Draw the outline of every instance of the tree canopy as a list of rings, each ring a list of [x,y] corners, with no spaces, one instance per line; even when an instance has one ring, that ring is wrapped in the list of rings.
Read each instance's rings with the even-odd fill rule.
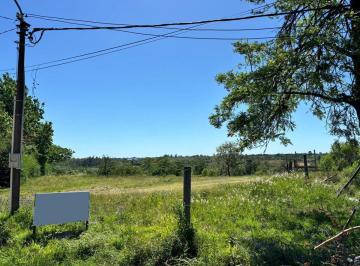
[[[40,166],[41,174],[45,174],[45,167],[46,163],[54,162],[69,159],[72,155],[73,151],[53,144],[53,130],[52,123],[44,121],[44,104],[42,103],[35,97],[28,95],[25,97],[24,124],[23,141],[25,154],[34,156]],[[4,74],[0,79],[0,169],[8,169],[8,155],[10,152],[11,142],[13,107],[16,88],[16,81],[7,74]]]
[[[236,168],[238,164],[238,159],[240,155],[240,151],[236,144],[232,142],[227,142],[217,147],[216,152],[216,156],[217,158],[220,163],[222,171],[223,172],[228,176],[229,176],[233,175],[236,170]]]
[[[221,102],[210,117],[210,123],[216,127],[226,124],[229,136],[238,136],[241,148],[250,148],[267,145],[271,141],[278,140],[285,145],[292,143],[286,134],[296,128],[292,116],[301,102],[305,102],[315,116],[326,121],[330,134],[350,139],[359,136],[360,95],[360,1],[332,0],[320,0],[316,1],[302,0],[278,0],[271,4],[264,6],[262,12],[270,11],[279,12],[298,11],[278,18],[281,24],[281,28],[274,39],[262,42],[239,41],[234,44],[234,51],[244,57],[245,63],[240,65],[238,70],[234,70],[217,75],[217,81],[224,86],[228,93]],[[263,4],[267,1],[257,0],[247,0],[256,4]]]

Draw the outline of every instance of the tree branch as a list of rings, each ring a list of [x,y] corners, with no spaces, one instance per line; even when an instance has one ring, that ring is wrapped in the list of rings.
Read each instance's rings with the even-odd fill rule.
[[[336,103],[345,103],[343,102],[350,104],[352,103],[350,97],[346,95],[342,95],[342,96],[336,98],[325,95],[320,93],[313,92],[291,91],[282,91],[284,92],[279,92],[279,94],[299,95],[306,96],[311,96],[320,98],[324,100],[329,101]]]
[[[345,230],[342,230],[341,232],[334,236],[328,239],[314,247],[314,251],[315,250],[327,244],[328,243],[333,241],[337,239],[343,235],[346,234],[350,233],[351,231],[358,230],[360,229],[360,226],[354,226],[356,227],[352,227]]]

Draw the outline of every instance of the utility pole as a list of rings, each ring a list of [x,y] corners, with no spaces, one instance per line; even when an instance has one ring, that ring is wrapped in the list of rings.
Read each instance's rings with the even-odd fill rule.
[[[14,0],[19,10],[17,17],[19,21],[19,25],[18,26],[19,30],[18,57],[17,76],[16,93],[14,105],[13,122],[12,144],[11,153],[9,157],[9,167],[11,168],[10,175],[10,213],[12,214],[19,209],[20,193],[21,158],[22,148],[24,113],[25,87],[25,39],[29,25],[24,20],[24,15],[17,1]]]
[[[191,167],[185,167],[184,170],[183,190],[183,202],[185,218],[187,225],[190,225],[191,221],[191,216],[190,212],[191,204]]]

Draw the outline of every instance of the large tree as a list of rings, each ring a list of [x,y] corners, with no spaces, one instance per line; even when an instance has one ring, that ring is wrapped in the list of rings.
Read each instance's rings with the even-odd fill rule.
[[[53,131],[52,124],[43,120],[44,110],[44,104],[39,101],[36,97],[30,95],[26,95],[25,100],[23,141],[25,153],[32,154],[36,157],[41,169],[41,173],[45,175],[45,166],[47,162],[51,163],[65,160],[71,157],[73,151],[52,144]],[[9,172],[8,169],[8,154],[10,153],[11,145],[12,119],[13,113],[13,109],[16,87],[16,81],[7,74],[4,74],[0,79],[0,186],[1,184],[1,180],[8,179]]]
[[[262,12],[288,12],[288,15],[278,17],[276,21],[281,27],[275,39],[262,42],[255,42],[239,41],[234,44],[235,52],[244,56],[245,64],[241,65],[239,70],[217,75],[217,81],[225,87],[228,93],[219,105],[215,107],[215,112],[210,117],[210,121],[216,128],[226,124],[229,136],[239,136],[241,148],[250,148],[267,145],[271,141],[278,139],[285,145],[291,143],[286,136],[286,132],[294,130],[295,126],[292,116],[301,102],[307,103],[313,114],[319,118],[326,120],[330,134],[348,138],[355,138],[359,133],[360,103],[360,0],[278,0],[273,3],[265,6]],[[261,0],[247,0],[256,4],[263,4],[268,2]]]

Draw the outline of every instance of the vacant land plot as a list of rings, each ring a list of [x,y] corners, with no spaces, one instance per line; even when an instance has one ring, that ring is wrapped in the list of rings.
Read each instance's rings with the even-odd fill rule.
[[[314,265],[336,260],[344,262],[348,255],[360,254],[360,248],[357,239],[360,235],[355,233],[335,244],[333,243],[320,250],[313,251],[314,245],[337,233],[341,229],[355,203],[346,197],[336,198],[335,189],[314,180],[306,181],[299,175],[255,178],[241,177],[195,177],[193,182],[192,211],[192,221],[195,231],[184,230],[181,215],[182,177],[104,177],[70,176],[48,177],[31,180],[22,186],[22,198],[31,198],[34,192],[86,190],[91,190],[91,218],[89,230],[85,232],[83,224],[69,224],[62,226],[47,226],[40,229],[38,234],[34,236],[29,228],[32,220],[30,207],[22,209],[14,216],[0,215],[0,265],[47,265],[51,264],[76,265],[265,265],[292,265],[310,262]],[[8,190],[0,191],[1,198],[7,196]],[[360,219],[355,217],[354,224],[358,224]]]

